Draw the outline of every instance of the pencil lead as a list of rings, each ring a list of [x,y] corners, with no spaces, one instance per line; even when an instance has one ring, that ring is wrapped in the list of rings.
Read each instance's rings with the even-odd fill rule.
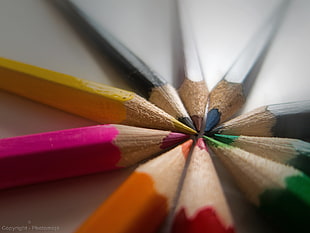
[[[218,123],[220,121],[220,117],[221,115],[219,111],[217,110],[219,109],[212,109],[208,112],[207,117],[207,118],[205,130],[207,132],[211,131]]]
[[[170,147],[176,145],[184,140],[189,138],[190,136],[187,134],[172,132],[170,134],[166,136],[160,148],[163,149],[169,148]]]
[[[196,130],[196,129],[192,121],[189,117],[179,117],[178,120],[184,124],[195,130]]]
[[[191,117],[195,126],[198,131],[202,130],[201,129],[203,119],[204,118],[196,115],[194,115]]]
[[[224,126],[220,125],[216,127],[215,127],[211,130],[209,132],[205,132],[211,135],[218,134],[222,133],[221,132],[221,130],[223,127]]]
[[[231,144],[236,140],[240,137],[239,136],[227,135],[217,134],[213,134],[213,137],[217,140],[226,144]]]
[[[197,131],[192,128],[189,127],[178,120],[177,120],[173,118],[172,121],[175,128],[175,130],[176,130],[183,133],[192,134],[197,134]]]

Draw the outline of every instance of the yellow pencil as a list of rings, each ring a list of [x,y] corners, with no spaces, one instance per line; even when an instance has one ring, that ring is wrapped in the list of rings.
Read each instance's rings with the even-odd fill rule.
[[[0,89],[17,94],[22,96],[59,109],[102,123],[112,123],[125,124],[135,126],[168,130],[194,134],[196,132],[141,97],[132,92],[127,91],[90,81],[77,78],[67,75],[25,64],[4,58],[0,58]]]

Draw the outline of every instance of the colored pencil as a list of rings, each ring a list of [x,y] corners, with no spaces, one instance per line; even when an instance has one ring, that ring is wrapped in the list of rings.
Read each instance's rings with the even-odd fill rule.
[[[64,11],[71,21],[82,30],[84,36],[86,35],[96,46],[99,51],[108,56],[118,69],[121,69],[124,73],[123,77],[140,93],[151,102],[171,115],[183,123],[193,128],[194,128],[193,124],[183,104],[174,87],[171,86],[166,80],[153,70],[143,61],[103,27],[98,24],[77,5],[72,1],[65,1],[61,0],[56,2],[60,8]]]
[[[241,115],[226,122],[212,130],[211,133],[215,133],[233,135],[260,136],[270,136],[294,138],[309,140],[310,138],[310,126],[309,122],[310,116],[310,100],[304,101],[285,103],[268,105],[257,108],[247,113]]]
[[[101,232],[118,233],[143,233],[154,232],[161,224],[171,207],[172,203],[186,159],[193,141],[188,139],[188,141],[144,164],[137,168],[133,173],[84,223],[75,233]]]
[[[230,146],[219,142],[209,137],[207,142],[220,158],[224,164],[230,171],[240,188],[245,194],[249,201],[258,207],[259,211],[263,213],[271,223],[278,227],[282,228],[286,232],[294,232],[304,233],[309,232],[310,200],[310,178],[292,167],[278,163],[274,161],[258,156],[235,147]]]
[[[305,142],[301,140],[285,138],[267,137],[238,136],[226,135],[215,134],[214,137],[217,140],[225,143],[232,146],[238,147],[242,149],[255,154],[272,160],[280,163],[290,165],[310,176],[310,143]]]
[[[209,92],[205,81],[195,40],[194,35],[188,13],[187,8],[185,1],[181,0],[177,0],[177,6],[178,10],[177,12],[179,25],[178,23],[180,45],[182,52],[181,56],[182,64],[182,70],[181,83],[178,92],[188,112],[194,123],[197,130],[200,131],[201,127],[202,121],[205,115],[205,111]]]
[[[195,131],[181,123],[157,107],[135,93],[104,85],[94,82],[77,78],[67,75],[25,64],[4,58],[0,58],[0,89],[14,93],[28,98],[92,120],[102,123],[128,124],[129,125],[142,127],[184,132],[187,133],[195,133]]]
[[[0,189],[23,185],[36,183],[99,172],[111,170],[130,166],[153,155],[173,146],[189,137],[183,134],[166,131],[148,129],[119,125],[97,125],[86,127],[63,130],[30,135],[1,139],[0,142]]]
[[[172,232],[177,233],[219,232],[224,233],[234,233],[233,221],[216,172],[213,163],[202,138],[199,138],[194,148],[186,175],[176,209],[172,228]]]
[[[258,75],[258,73],[274,37],[282,19],[288,4],[287,1],[283,1],[277,8],[257,32],[243,51],[222,79],[210,93],[206,125],[205,130],[207,132],[211,130],[218,124],[223,122],[229,118],[241,108],[245,102],[246,97],[251,89],[253,83]]]

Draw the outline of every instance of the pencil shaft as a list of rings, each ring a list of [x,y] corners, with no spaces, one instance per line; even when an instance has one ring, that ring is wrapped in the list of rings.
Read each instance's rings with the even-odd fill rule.
[[[241,115],[217,127],[212,131],[218,133],[232,135],[263,136],[270,136],[294,138],[302,139],[308,141],[310,140],[310,126],[309,122],[310,116],[310,101],[308,100],[295,102],[283,103],[263,106]]]
[[[122,69],[125,74],[124,76],[129,82],[133,86],[150,101],[177,119],[193,128],[192,123],[175,89],[163,78],[153,70],[131,51],[104,28],[96,23],[81,9],[71,1],[57,1],[58,3],[75,24],[77,24],[90,39],[94,42],[97,47],[103,54],[108,55],[118,68]],[[159,94],[162,98],[157,98]]]
[[[203,118],[205,114],[205,110],[207,102],[208,96],[208,90],[207,86],[205,82],[197,47],[192,28],[189,12],[187,11],[188,7],[186,5],[185,1],[181,0],[176,0],[177,6],[178,25],[177,29],[178,33],[178,38],[180,41],[179,45],[181,52],[180,60],[181,70],[182,70],[180,79],[181,83],[178,91],[181,98],[189,114],[193,120],[197,129],[200,130]]]
[[[254,36],[244,50],[232,65],[224,77],[211,92],[209,99],[208,116],[210,112],[210,117],[207,117],[207,122],[205,131],[209,131],[218,124],[221,123],[229,118],[234,114],[242,107],[251,88],[253,83],[258,75],[260,69],[273,39],[276,34],[288,5],[288,1],[283,1],[276,9]]]
[[[156,128],[174,131],[178,131],[178,128],[185,132],[193,132],[195,131],[177,121],[171,116],[139,96],[134,93],[104,85],[94,82],[77,78],[37,67],[6,59],[0,57],[0,89],[5,90],[56,108],[102,123],[119,123],[150,128]]]
[[[199,228],[199,232],[213,232],[232,233],[234,232],[232,218],[226,201],[217,175],[210,156],[201,137],[197,142],[192,154],[189,166],[187,170],[185,179],[175,213],[174,224],[173,222],[172,232],[179,233],[195,233]]]
[[[152,70],[138,57],[103,27],[97,23],[87,14],[72,1],[67,0],[63,1],[56,0],[57,3],[66,14],[66,16],[69,16],[73,23],[77,25],[80,28],[84,35],[93,42],[102,54],[106,54],[112,62],[116,63],[117,67],[123,70],[127,78],[131,81],[130,84],[139,85],[138,91],[145,96],[149,98],[153,87],[165,85],[167,82],[161,77]]]
[[[274,136],[289,137],[304,139],[310,141],[310,126],[309,122],[310,118],[310,100],[305,100],[307,101],[303,101],[288,103],[281,105],[271,105],[267,107],[267,110],[275,116],[276,122],[272,129],[272,133]]]
[[[0,189],[23,185],[36,183],[99,172],[111,170],[130,166],[186,139],[188,136],[182,134],[165,131],[147,129],[128,126],[116,125],[99,125],[37,134],[0,139]]]

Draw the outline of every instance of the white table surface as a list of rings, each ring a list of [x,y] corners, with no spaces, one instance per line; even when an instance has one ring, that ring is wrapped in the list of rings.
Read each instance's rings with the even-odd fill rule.
[[[36,0],[0,0],[0,56],[39,66],[60,72],[130,90],[120,77],[118,71],[96,52],[78,32],[71,27],[61,13],[53,6],[52,1]],[[105,200],[130,173],[134,168],[80,177],[0,191],[0,232],[8,232],[4,227],[11,226],[52,226],[57,227],[56,232],[66,233],[73,232],[101,202]],[[105,26],[147,63],[172,83],[176,82],[176,60],[173,54],[173,2],[165,0],[133,0],[129,1],[113,0],[76,0],[80,5],[100,23]],[[189,17],[192,21],[205,74],[210,90],[223,75],[251,36],[279,1],[259,0],[223,0],[219,1],[205,0],[188,0]],[[284,22],[277,36],[242,112],[248,111],[256,107],[267,104],[309,99],[310,46],[308,44],[310,40],[310,2],[306,0],[294,0]],[[0,91],[0,138],[92,125],[97,123]],[[237,231],[241,233],[274,232],[252,206],[248,204],[232,182],[229,175],[214,156],[214,161],[235,220]],[[42,230],[34,229],[26,232],[43,232]]]

